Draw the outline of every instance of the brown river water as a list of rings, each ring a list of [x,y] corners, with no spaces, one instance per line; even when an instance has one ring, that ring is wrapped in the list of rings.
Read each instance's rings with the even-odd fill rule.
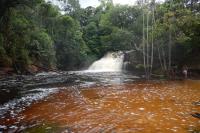
[[[171,133],[175,132],[180,133],[200,133],[200,119],[194,117],[190,114],[200,113],[200,106],[193,103],[200,101],[200,80],[184,80],[176,81],[156,80],[150,81],[136,80],[138,81],[121,82],[116,83],[116,82],[104,85],[98,84],[94,84],[80,87],[74,86],[61,86],[58,91],[50,94],[46,97],[42,99],[32,103],[21,111],[13,116],[5,114],[0,121],[0,124],[2,128],[2,132],[28,132],[35,133],[50,132],[76,133]]]

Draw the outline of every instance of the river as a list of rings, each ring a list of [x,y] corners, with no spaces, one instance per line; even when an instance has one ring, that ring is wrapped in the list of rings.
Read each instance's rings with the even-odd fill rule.
[[[90,133],[143,133],[170,133],[175,132],[179,133],[196,132],[200,132],[200,119],[193,117],[191,114],[200,112],[200,105],[194,104],[200,100],[200,80],[179,80],[175,81],[161,80],[154,80],[146,81],[141,78],[125,72],[118,72],[94,73],[82,71],[78,72],[42,73],[32,76],[19,76],[9,77],[5,79],[1,79],[0,86],[0,102],[0,132],[27,132],[34,133],[41,132]]]

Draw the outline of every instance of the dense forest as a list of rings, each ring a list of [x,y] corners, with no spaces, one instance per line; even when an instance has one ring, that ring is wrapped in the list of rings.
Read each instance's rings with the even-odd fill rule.
[[[125,5],[114,5],[112,0],[100,0],[100,5],[95,8],[93,7],[81,8],[78,0],[72,0],[64,1],[61,8],[49,2],[42,0],[0,0],[0,67],[7,71],[12,70],[17,73],[37,72],[39,68],[66,70],[71,70],[84,69],[95,60],[100,58],[106,53],[110,51],[125,51],[128,55],[127,60],[129,65],[128,70],[145,70],[147,77],[154,73],[163,73],[168,72],[175,67],[180,68],[186,65],[192,69],[200,69],[200,4],[199,0],[167,0],[163,3],[155,3],[155,0],[147,1],[138,0],[137,4],[133,6]]]

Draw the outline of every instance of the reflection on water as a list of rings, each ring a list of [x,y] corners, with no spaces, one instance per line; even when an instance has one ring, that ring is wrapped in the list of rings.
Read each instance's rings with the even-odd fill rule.
[[[62,86],[54,93],[36,103],[32,104],[14,116],[6,115],[0,121],[0,129],[6,131],[21,132],[19,131],[34,132],[39,132],[43,131],[48,132],[64,132],[97,133],[111,133],[109,132],[118,133],[134,133],[132,132],[141,133],[168,133],[175,132],[180,133],[195,132],[195,129],[198,133],[200,129],[200,120],[191,116],[192,113],[200,112],[200,107],[191,103],[200,101],[200,81],[196,80],[174,81],[132,81],[136,77],[126,76],[112,75],[110,79],[106,78],[106,74],[98,77],[98,75],[94,76],[90,75],[94,79],[78,85],[68,86]]]

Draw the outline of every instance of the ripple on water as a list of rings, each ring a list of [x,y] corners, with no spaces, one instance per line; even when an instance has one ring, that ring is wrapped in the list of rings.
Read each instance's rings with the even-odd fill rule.
[[[192,103],[199,100],[200,91],[193,88],[193,86],[189,81],[187,85],[174,81],[173,86],[167,82],[151,82],[142,84],[137,82],[117,85],[101,86],[84,86],[84,88],[70,87],[61,90],[57,93],[54,94],[45,101],[30,106],[28,110],[21,111],[20,116],[27,116],[20,120],[18,124],[23,126],[23,123],[30,124],[36,122],[40,124],[45,122],[50,123],[54,123],[62,127],[69,127],[71,131],[76,132],[90,133],[97,132],[134,132],[138,133],[141,132],[145,133],[152,132],[158,132],[167,133],[176,132],[180,133],[194,130],[199,124],[199,120],[190,116],[191,112],[199,111],[199,106],[194,106]]]
[[[36,88],[38,89],[34,89],[26,92],[29,92],[27,93],[23,96],[19,98],[17,98],[6,103],[2,105],[0,105],[0,116],[1,118],[5,116],[6,113],[9,113],[10,116],[13,117],[17,116],[18,113],[24,110],[25,110],[25,108],[31,105],[31,103],[35,102],[36,101],[40,100],[48,96],[49,95],[54,93],[58,91],[58,88]],[[33,93],[36,92],[38,93]]]

